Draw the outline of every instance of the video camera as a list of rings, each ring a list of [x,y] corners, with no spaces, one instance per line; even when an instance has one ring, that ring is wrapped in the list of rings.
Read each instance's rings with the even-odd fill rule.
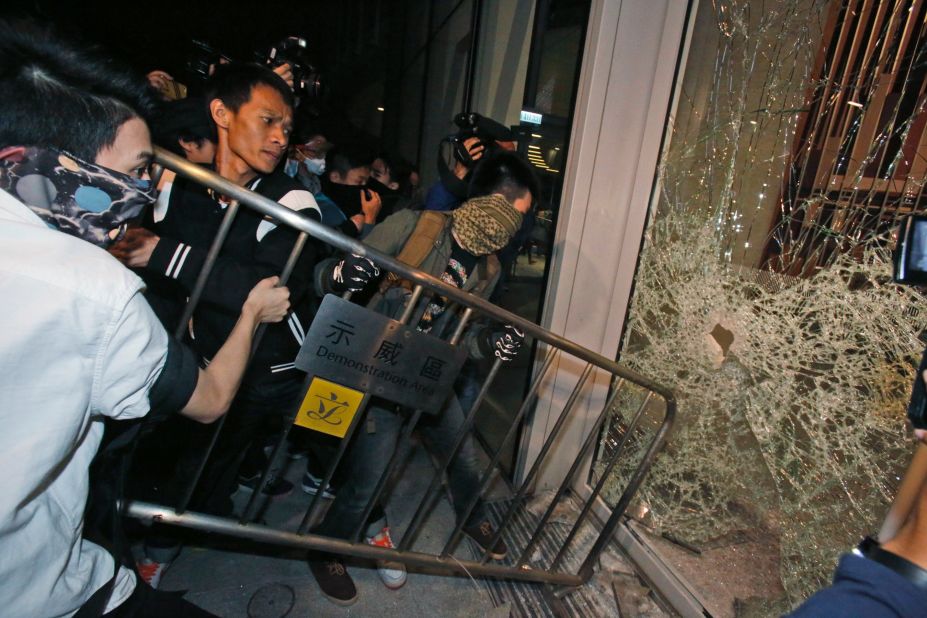
[[[904,284],[927,285],[927,216],[917,215],[911,215],[904,219],[899,230],[893,258],[894,278],[896,282]]]
[[[322,97],[322,84],[320,72],[310,60],[307,54],[307,42],[305,38],[291,36],[284,39],[270,49],[263,59],[263,63],[271,68],[275,68],[284,64],[289,64],[293,75],[294,93],[299,99],[316,100]]]
[[[231,62],[231,58],[214,48],[206,42],[195,39],[191,40],[192,51],[186,64],[187,71],[192,81],[197,82],[205,82],[212,74],[218,65]]]
[[[481,157],[490,156],[500,148],[497,142],[516,141],[517,137],[512,130],[497,122],[473,112],[463,112],[454,116],[453,121],[458,128],[458,132],[442,139],[438,146],[436,164],[439,175],[445,188],[461,202],[467,198],[468,185],[466,181],[457,177],[449,166],[455,160],[469,170],[476,162],[465,143],[471,138],[476,138],[483,149]],[[450,144],[454,160],[449,162],[445,148],[445,144]]]
[[[271,47],[267,53],[255,52],[254,56],[256,61],[273,69],[284,64],[289,64],[293,75],[294,93],[299,102],[321,98],[323,90],[320,72],[308,57],[306,40],[300,37],[290,36]],[[232,58],[222,53],[204,41],[193,39],[192,44],[193,49],[185,67],[193,83],[204,83],[213,73],[218,65],[232,62]]]
[[[475,162],[464,142],[472,137],[477,138],[484,149],[482,153],[483,157],[489,156],[499,149],[497,142],[516,141],[516,136],[509,128],[491,119],[472,112],[463,112],[456,115],[453,119],[454,124],[460,129],[457,133],[447,138],[452,146],[455,159],[468,168],[472,167]]]

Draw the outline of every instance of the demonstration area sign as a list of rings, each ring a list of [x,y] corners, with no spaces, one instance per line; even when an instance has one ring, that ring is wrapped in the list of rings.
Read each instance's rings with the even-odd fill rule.
[[[466,351],[339,297],[331,294],[325,296],[294,363],[298,369],[340,385],[431,413],[439,412],[466,358]]]

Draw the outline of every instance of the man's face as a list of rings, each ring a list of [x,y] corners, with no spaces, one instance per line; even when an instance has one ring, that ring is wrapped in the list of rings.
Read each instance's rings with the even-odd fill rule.
[[[101,149],[97,154],[94,163],[106,168],[141,179],[147,179],[152,155],[152,147],[149,129],[142,119],[135,117],[122,124],[117,131],[116,138],[112,144]]]
[[[398,184],[393,181],[388,164],[382,159],[377,157],[370,166],[370,177],[393,190],[398,189]]]
[[[371,168],[368,166],[360,166],[362,167],[353,168],[343,175],[334,171],[330,173],[330,180],[337,184],[357,186],[365,186],[371,174]]]
[[[292,128],[292,110],[277,90],[267,85],[260,84],[252,88],[250,99],[236,111],[225,108],[229,155],[237,157],[255,172],[266,174],[272,172],[286,152],[289,135]]]

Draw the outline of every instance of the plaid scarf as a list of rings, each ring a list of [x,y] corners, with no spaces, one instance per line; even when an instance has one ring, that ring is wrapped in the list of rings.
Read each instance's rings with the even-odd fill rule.
[[[472,198],[452,212],[452,230],[460,246],[472,255],[479,256],[491,254],[506,246],[522,224],[523,216],[505,197],[498,193],[485,196]]]

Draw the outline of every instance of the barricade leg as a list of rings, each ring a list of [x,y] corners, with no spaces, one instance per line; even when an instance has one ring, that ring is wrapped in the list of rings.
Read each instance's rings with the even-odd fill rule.
[[[582,389],[592,372],[593,366],[587,363],[566,404],[560,414],[553,428],[542,446],[541,450],[534,462],[521,486],[516,493],[495,534],[484,551],[481,562],[485,563],[489,558],[490,550],[500,539],[505,529],[511,521],[521,502],[528,490],[533,484],[536,476],[547,454],[555,441]]]

